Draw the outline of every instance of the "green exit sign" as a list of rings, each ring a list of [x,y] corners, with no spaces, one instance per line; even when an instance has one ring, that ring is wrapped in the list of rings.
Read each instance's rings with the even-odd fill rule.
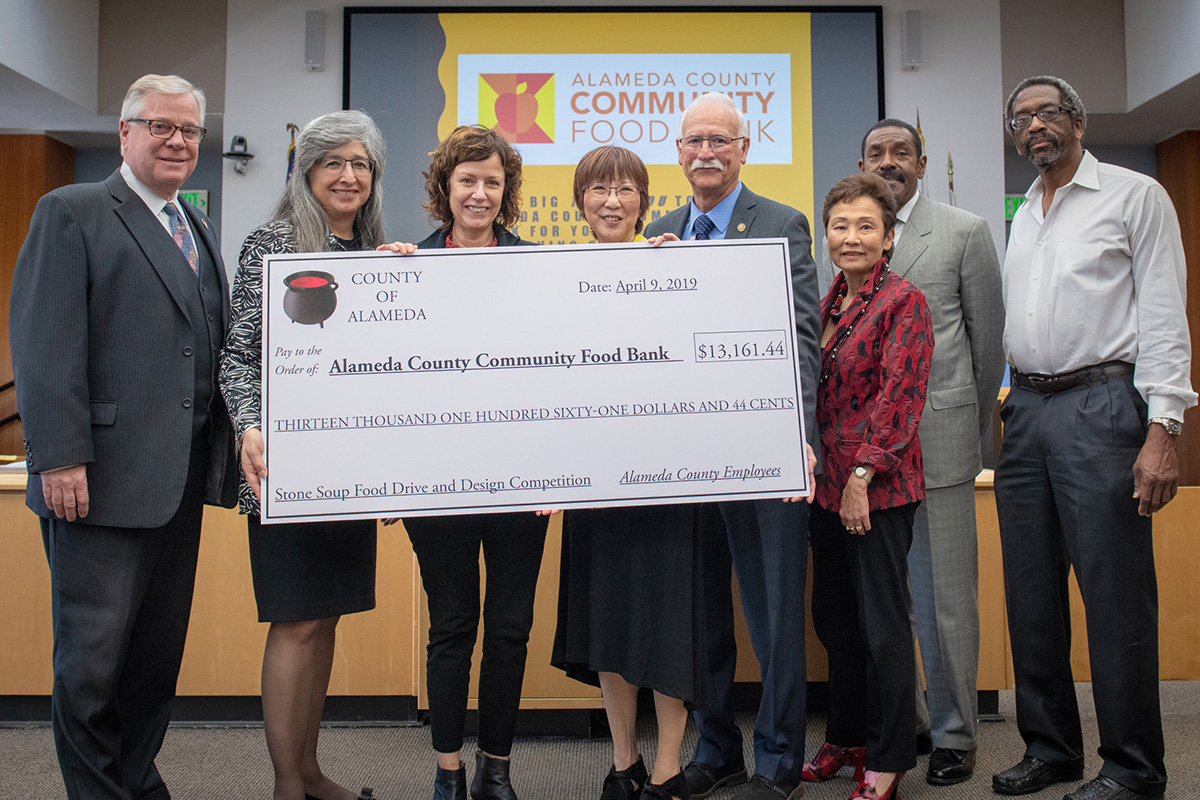
[[[179,197],[192,205],[207,215],[209,212],[209,190],[179,190]]]
[[[1005,217],[1006,221],[1011,221],[1019,207],[1025,203],[1026,199],[1024,194],[1010,194],[1005,196]]]

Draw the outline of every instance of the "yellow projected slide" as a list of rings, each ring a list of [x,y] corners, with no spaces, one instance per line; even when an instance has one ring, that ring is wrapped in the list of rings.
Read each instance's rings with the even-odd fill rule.
[[[570,197],[574,164],[590,149],[607,143],[629,147],[649,165],[651,185],[651,220],[685,204],[691,192],[679,166],[676,142],[680,112],[696,97],[712,90],[726,93],[739,103],[749,122],[750,148],[741,179],[755,192],[798,208],[813,219],[813,196],[810,18],[807,13],[708,13],[697,18],[673,13],[618,13],[443,13],[438,16],[447,40],[438,71],[446,99],[437,129],[442,138],[457,125],[479,123],[497,129],[516,146],[524,158],[524,216],[513,231],[525,238],[546,243],[586,242],[592,237]]]

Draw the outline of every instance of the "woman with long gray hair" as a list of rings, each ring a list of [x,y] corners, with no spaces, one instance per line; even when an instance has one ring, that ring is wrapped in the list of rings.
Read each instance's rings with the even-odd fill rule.
[[[368,788],[357,794],[324,776],[317,761],[317,738],[333,661],[336,627],[341,615],[375,608],[376,524],[374,520],[261,525],[258,518],[263,478],[267,476],[260,416],[263,259],[267,254],[367,250],[383,243],[380,186],[386,148],[382,133],[364,112],[339,110],[310,122],[297,137],[294,168],[270,222],[250,233],[243,246],[232,292],[232,318],[220,365],[220,387],[233,418],[243,475],[240,491],[240,512],[247,514],[252,577],[260,621],[269,622],[262,672],[262,697],[265,733],[274,771],[274,800],[364,800],[372,795]],[[392,248],[406,254],[416,248],[400,243]]]

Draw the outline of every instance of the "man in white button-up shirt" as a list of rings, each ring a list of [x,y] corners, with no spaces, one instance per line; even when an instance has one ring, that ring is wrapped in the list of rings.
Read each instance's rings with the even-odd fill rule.
[[[1022,762],[992,778],[996,792],[1019,795],[1083,776],[1082,736],[1071,670],[1067,574],[1074,567],[1086,608],[1089,651],[1103,762],[1098,776],[1067,796],[1068,800],[1162,797],[1166,784],[1158,689],[1157,595],[1150,516],[1173,498],[1178,484],[1177,439],[1185,408],[1197,403],[1189,382],[1190,348],[1185,306],[1185,262],[1177,216],[1167,192],[1152,178],[1098,161],[1081,146],[1087,118],[1077,93],[1059,78],[1044,76],[1023,80],[1008,99],[1005,117],[1018,152],[1028,157],[1040,173],[1013,221],[1004,269],[1005,353],[1013,372],[1013,387],[1001,413],[1006,429],[995,476],[1016,684],[1018,726],[1027,748]]]

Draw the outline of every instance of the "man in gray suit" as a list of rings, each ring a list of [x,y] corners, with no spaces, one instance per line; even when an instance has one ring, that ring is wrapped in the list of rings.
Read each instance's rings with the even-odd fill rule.
[[[146,75],[131,86],[123,104],[119,129],[123,164],[107,181],[59,188],[39,200],[15,268],[10,311],[10,342],[29,473],[27,504],[40,517],[51,576],[54,643],[52,712],[55,742],[68,797],[95,800],[163,799],[170,795],[154,764],[169,721],[191,606],[203,503],[234,504],[236,485],[231,427],[214,374],[228,319],[227,283],[217,244],[204,215],[176,196],[196,164],[204,117],[204,94],[179,76]]]
[[[719,788],[745,782],[748,776],[742,754],[741,734],[734,722],[732,694],[736,661],[731,590],[732,568],[737,570],[743,608],[761,673],[763,693],[754,729],[755,775],[733,795],[738,800],[777,800],[802,797],[806,693],[804,614],[808,505],[765,500],[719,503],[719,521],[728,545],[705,550],[705,586],[710,635],[707,669],[714,683],[715,707],[694,711],[700,737],[685,776],[690,797],[705,798]],[[756,195],[739,180],[750,146],[748,124],[737,106],[727,95],[712,93],[697,98],[682,115],[678,143],[679,161],[693,190],[691,202],[645,227],[647,237],[671,232],[683,239],[788,238],[796,315],[796,345],[804,391],[806,427],[810,444],[816,446],[815,393],[819,363],[819,297],[808,222],[798,210]]]
[[[924,292],[932,313],[935,345],[926,401],[920,428],[927,496],[917,512],[908,560],[916,630],[927,689],[921,693],[918,680],[918,729],[931,731],[933,746],[926,778],[932,784],[956,784],[972,776],[975,761],[979,638],[978,595],[978,561],[973,483],[981,468],[980,436],[988,425],[1003,375],[1003,313],[1000,267],[986,221],[973,214],[922,196],[917,187],[927,165],[919,134],[909,123],[887,118],[874,125],[863,139],[860,170],[882,176],[893,189],[899,211],[890,270],[916,284]]]

